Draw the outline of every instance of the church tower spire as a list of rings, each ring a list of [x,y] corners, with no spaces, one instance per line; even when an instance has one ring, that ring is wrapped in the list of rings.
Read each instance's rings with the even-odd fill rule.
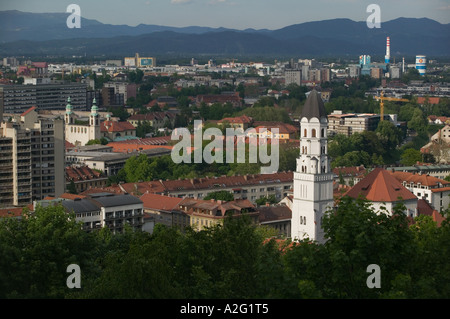
[[[96,104],[96,100],[94,97],[93,101],[89,120],[89,135],[90,139],[100,139],[101,137],[100,121],[100,117],[98,111],[98,107]]]
[[[302,240],[308,238],[322,243],[325,241],[323,231],[321,225],[323,216],[328,209],[333,207],[333,174],[331,170],[330,161],[327,154],[328,142],[327,137],[328,117],[321,96],[314,88],[309,94],[302,111],[300,119],[300,155],[297,159],[297,167],[294,173],[294,183],[293,187],[294,193],[291,227],[291,236],[293,240]]]
[[[73,124],[74,122],[73,116],[74,116],[73,112],[73,108],[71,104],[71,99],[72,98],[68,97],[66,106],[65,119],[65,124]]]
[[[91,108],[90,121],[90,125],[93,126],[98,126],[99,124],[99,119],[98,108],[96,104],[96,100],[94,97],[93,102],[93,104]]]

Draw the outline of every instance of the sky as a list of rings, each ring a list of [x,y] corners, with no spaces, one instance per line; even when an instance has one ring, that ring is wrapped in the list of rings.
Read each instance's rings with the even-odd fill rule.
[[[17,10],[25,12],[65,12],[68,4],[76,4],[80,6],[82,17],[97,20],[103,23],[119,25],[123,24],[134,26],[141,24],[150,24],[179,27],[192,26],[223,27],[243,30],[247,28],[275,30],[293,24],[338,18],[348,18],[355,21],[366,21],[371,13],[365,12],[369,4],[378,4],[381,12],[381,22],[387,21],[401,17],[416,18],[429,18],[442,23],[450,23],[450,0],[303,0],[124,0],[0,0],[0,11],[7,10]]]

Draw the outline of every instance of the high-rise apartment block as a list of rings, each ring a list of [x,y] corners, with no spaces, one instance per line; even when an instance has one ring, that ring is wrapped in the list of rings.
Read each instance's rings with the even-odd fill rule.
[[[48,84],[26,85],[0,85],[0,113],[23,113],[31,107],[35,106],[40,110],[55,110],[63,108],[68,97],[71,97],[72,103],[74,110],[83,110],[86,106],[86,101],[87,83],[69,83],[67,84]]]
[[[16,115],[6,122],[2,122],[0,132],[0,206],[5,207],[29,205],[34,200],[40,200],[47,196],[58,196],[65,191],[65,164],[64,149],[65,145],[64,130],[64,122],[62,118],[47,116],[49,117],[39,116],[35,106],[20,114]]]

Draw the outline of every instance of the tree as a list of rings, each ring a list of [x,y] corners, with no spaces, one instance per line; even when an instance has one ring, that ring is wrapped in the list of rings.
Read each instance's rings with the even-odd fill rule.
[[[336,211],[330,210],[323,218],[322,224],[327,240],[324,246],[328,261],[328,270],[322,274],[326,281],[319,281],[322,292],[326,292],[329,297],[346,298],[376,298],[390,289],[392,280],[400,273],[408,269],[409,260],[415,255],[413,237],[409,230],[403,205],[396,206],[392,214],[386,210],[381,209],[377,212],[371,208],[371,203],[363,199],[354,199],[343,196]],[[378,264],[383,271],[381,278],[381,289],[368,289],[366,285],[367,274],[366,269],[369,264]]]
[[[70,264],[78,264],[83,271],[83,278],[88,278],[95,270],[93,263],[94,259],[92,247],[96,246],[94,238],[89,234],[83,231],[80,223],[76,222],[74,214],[67,214],[62,205],[53,206],[44,207],[38,206],[34,213],[24,212],[21,219],[11,217],[0,220],[0,279],[0,298],[64,298],[68,291],[66,284],[66,278],[70,275],[65,271]]]
[[[409,148],[404,151],[401,156],[401,163],[404,165],[413,165],[417,163],[418,162],[422,161],[422,153],[418,150],[411,148]]]
[[[375,132],[378,134],[383,145],[382,146],[385,150],[385,151],[389,152],[395,149],[399,145],[402,140],[402,131],[398,128],[390,121],[385,120],[379,122],[378,126]]]
[[[137,126],[136,129],[136,136],[142,138],[143,138],[149,133],[154,132],[154,128],[150,125],[150,122],[146,121],[141,122],[139,121]]]
[[[71,194],[78,194],[76,187],[76,186],[73,180],[71,180],[71,181],[68,187],[67,186],[67,191]]]
[[[263,205],[269,204],[273,204],[278,203],[278,201],[275,196],[275,195],[271,194],[273,195],[266,196],[268,197],[263,197],[256,200],[255,203],[260,206]]]
[[[86,144],[87,145],[91,145],[102,144],[102,141],[99,139],[91,139],[93,140],[89,140]]]
[[[150,161],[147,155],[143,154],[138,155],[140,156],[132,156],[126,161],[123,169],[126,177],[126,182],[132,182],[147,181],[152,180],[153,175],[153,171],[150,165]]]
[[[411,129],[419,133],[426,132],[427,130],[428,123],[426,118],[421,110],[417,108],[414,111],[410,121],[409,121],[407,125],[409,129]]]
[[[207,195],[204,199],[205,200],[210,200],[210,199],[226,201],[233,201],[234,199],[234,198],[233,194],[228,191],[216,191],[218,192],[213,192]]]

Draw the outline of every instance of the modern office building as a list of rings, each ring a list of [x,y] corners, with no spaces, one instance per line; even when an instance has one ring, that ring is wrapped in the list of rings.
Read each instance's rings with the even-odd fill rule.
[[[300,86],[301,85],[302,77],[302,72],[301,70],[291,69],[287,69],[289,70],[285,70],[285,85],[287,86],[291,84],[296,84]]]
[[[328,134],[331,136],[338,134],[349,136],[355,133],[360,133],[366,131],[373,131],[377,128],[380,121],[380,114],[364,114],[346,113],[342,113],[342,111],[336,110],[328,116]]]
[[[71,97],[72,105],[75,110],[83,110],[86,106],[86,101],[87,83],[69,83],[67,84],[48,84],[26,85],[0,85],[0,114],[5,113],[23,113],[31,107],[35,106],[40,110],[53,110],[64,109],[68,97]]]

